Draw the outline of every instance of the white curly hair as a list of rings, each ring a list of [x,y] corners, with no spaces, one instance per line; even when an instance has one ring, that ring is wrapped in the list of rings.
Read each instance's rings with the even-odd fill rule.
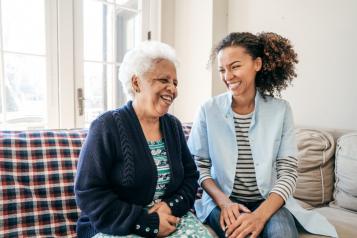
[[[123,85],[128,99],[133,99],[134,95],[134,91],[132,87],[132,78],[134,75],[138,76],[142,76],[149,71],[153,64],[157,59],[163,59],[168,60],[174,64],[177,69],[178,63],[175,50],[170,46],[164,43],[157,41],[144,41],[137,46],[126,53],[120,66],[119,71],[119,79]]]

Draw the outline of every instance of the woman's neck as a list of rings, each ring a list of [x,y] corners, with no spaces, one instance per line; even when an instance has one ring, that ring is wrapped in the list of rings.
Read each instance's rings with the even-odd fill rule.
[[[243,95],[233,96],[232,100],[232,104],[231,106],[233,111],[239,114],[241,114],[243,115],[251,113],[253,110],[254,112],[255,104],[255,98],[256,92],[255,92],[250,95]]]
[[[152,141],[156,141],[161,139],[162,137],[160,130],[159,117],[156,117],[152,116],[146,112],[145,108],[141,108],[136,101],[133,101],[133,107],[141,126],[146,139],[147,140]]]
[[[132,105],[137,116],[140,122],[144,122],[146,124],[154,124],[158,123],[159,119],[159,117],[151,115],[152,114],[148,113],[145,107],[139,105],[144,105],[136,100],[133,100],[133,101]]]

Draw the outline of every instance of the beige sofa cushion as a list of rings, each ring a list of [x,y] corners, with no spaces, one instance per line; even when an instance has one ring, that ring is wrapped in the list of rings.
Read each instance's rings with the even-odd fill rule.
[[[296,188],[294,195],[294,197],[303,201],[314,207],[323,205],[331,201],[332,197],[334,181],[334,162],[333,157],[335,149],[335,143],[332,135],[326,132],[317,130],[307,129],[297,129],[296,132],[297,142],[299,151],[298,176]]]
[[[319,208],[313,209],[315,211],[326,217],[330,223],[334,225],[338,234],[339,238],[348,238],[357,237],[357,231],[356,227],[357,221],[357,213],[353,212],[348,212],[348,211],[337,208],[327,207],[323,207]],[[299,238],[318,238],[316,237],[326,238],[326,236],[322,236],[310,234],[300,229],[300,233]]]
[[[335,173],[336,179],[334,197],[334,204],[340,207],[351,210],[357,211],[357,133],[351,133],[340,137],[337,142],[336,153],[336,164]]]

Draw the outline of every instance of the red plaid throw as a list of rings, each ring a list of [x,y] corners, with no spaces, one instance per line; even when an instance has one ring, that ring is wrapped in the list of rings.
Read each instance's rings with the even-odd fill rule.
[[[82,143],[86,135],[86,130],[54,130],[50,131],[25,131],[21,132],[9,131],[0,131],[0,172],[1,192],[0,196],[1,200],[0,209],[0,237],[76,237],[75,226],[78,217],[79,211],[76,205],[73,189],[76,164]]]
[[[182,123],[182,127],[185,137],[186,141],[187,141],[192,127],[192,123]]]
[[[188,140],[189,135],[192,128],[192,123],[182,123],[182,126],[183,130],[186,140]],[[201,187],[199,187],[197,192],[196,195],[196,199],[200,199],[202,196],[203,191]],[[195,214],[195,211],[193,207],[191,210],[191,212]]]

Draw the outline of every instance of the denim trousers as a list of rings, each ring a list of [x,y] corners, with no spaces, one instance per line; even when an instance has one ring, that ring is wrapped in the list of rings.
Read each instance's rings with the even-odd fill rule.
[[[273,215],[267,222],[264,227],[259,237],[262,238],[298,238],[298,232],[295,223],[294,218],[290,212],[284,207],[282,207],[275,213]],[[205,222],[213,229],[220,238],[225,238],[225,234],[220,225],[220,209],[217,207],[215,207],[207,218]],[[233,202],[237,202],[244,205],[253,212],[258,207],[264,200],[256,202],[242,202],[233,200]]]

